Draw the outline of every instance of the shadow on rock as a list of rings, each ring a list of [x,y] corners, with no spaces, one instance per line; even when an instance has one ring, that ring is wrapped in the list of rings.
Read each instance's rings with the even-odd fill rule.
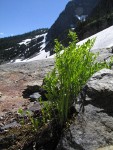
[[[47,95],[47,91],[45,90],[41,87],[37,85],[31,86],[28,85],[26,89],[22,92],[23,94],[22,93],[23,98],[28,98],[32,101],[39,99],[41,96],[42,100],[47,100],[46,93]]]
[[[111,116],[113,116],[113,70],[107,69],[103,69],[99,71],[92,76],[88,81],[85,87],[85,93],[90,99],[90,101],[86,99],[87,103],[92,104],[92,105],[101,109],[103,109],[102,111],[106,113]]]
[[[101,97],[102,98],[100,98],[90,101],[90,105],[91,104],[96,107],[99,108],[100,108],[104,110],[100,110],[99,113],[102,112],[108,114],[108,115],[113,117],[113,99],[110,99],[108,96],[108,100],[106,97],[106,99]]]

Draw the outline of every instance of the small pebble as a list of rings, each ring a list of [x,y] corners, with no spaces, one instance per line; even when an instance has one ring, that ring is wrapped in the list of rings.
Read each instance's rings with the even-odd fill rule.
[[[0,120],[1,122],[4,118],[2,115],[0,118]]]
[[[2,97],[2,93],[0,91],[0,97]]]
[[[3,127],[5,125],[2,123],[0,123],[0,127]]]

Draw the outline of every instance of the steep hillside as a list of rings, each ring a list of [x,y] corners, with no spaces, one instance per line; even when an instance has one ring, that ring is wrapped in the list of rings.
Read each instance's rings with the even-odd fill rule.
[[[113,1],[111,0],[72,0],[67,3],[67,4],[65,8],[61,13],[49,30],[47,29],[39,29],[22,35],[16,36],[0,39],[0,64],[8,62],[30,61],[39,59],[46,58],[54,53],[53,49],[54,47],[54,39],[59,39],[66,47],[68,44],[69,40],[67,36],[69,29],[71,29],[76,32],[79,38],[79,40],[82,40],[92,35],[97,33],[110,26],[113,25]]]
[[[101,0],[98,4],[93,10],[91,14],[89,16],[85,22],[79,23],[79,25],[77,27],[75,31],[76,31],[79,36],[80,41],[81,40],[94,34],[112,25],[113,25],[113,1],[111,0]]]
[[[80,1],[76,0],[71,0],[73,1],[69,1],[65,8],[65,9],[59,16],[55,22],[51,27],[48,32],[47,37],[48,44],[46,48],[46,51],[50,50],[53,47],[54,43],[55,42],[53,42],[55,38],[58,38],[60,40],[64,40],[66,37],[69,29],[76,29],[80,23],[86,21],[88,16],[90,15],[93,10],[97,5],[100,1],[101,0],[78,0]],[[64,42],[65,44],[65,41]]]
[[[55,22],[49,30],[47,36],[48,45],[46,47],[46,51],[51,50],[51,54],[55,53],[53,52],[54,42],[53,42],[55,38],[58,38],[64,45],[68,45],[69,38],[68,40],[67,38],[67,34],[69,29],[71,29],[75,31],[77,33],[79,40],[82,40],[107,28],[113,25],[113,1],[111,0],[97,0],[95,1],[91,0],[85,1],[81,0],[79,1],[75,0],[71,0],[67,5],[64,11],[63,11]]]
[[[45,46],[45,40],[48,29],[44,28],[46,29],[40,29],[21,35],[11,37],[3,38],[0,39],[0,63],[8,62],[12,61],[11,62],[16,60],[17,59],[26,59],[31,57],[35,55],[41,51]]]
[[[103,18],[103,16],[106,16],[106,20],[109,16],[109,15],[113,13],[113,1],[111,0],[100,0],[100,1],[96,7],[94,9],[90,16],[90,18],[91,16],[93,20],[94,19]]]
[[[89,93],[92,98],[87,97],[84,106],[84,112],[76,113],[77,115],[75,119],[75,115],[70,122],[68,122],[72,125],[67,126],[65,131],[60,138],[59,132],[55,129],[59,129],[58,127],[54,128],[53,126],[45,124],[43,128],[37,132],[41,134],[33,133],[30,127],[29,129],[29,124],[22,126],[19,119],[25,119],[20,114],[16,112],[21,108],[26,112],[28,111],[35,114],[40,114],[41,107],[38,100],[33,100],[29,97],[35,93],[36,93],[40,86],[38,85],[42,85],[45,75],[54,68],[54,59],[46,59],[44,60],[38,60],[38,61],[7,64],[0,65],[0,119],[0,150],[8,149],[9,150],[15,150],[19,149],[23,150],[34,149],[34,143],[36,143],[37,149],[54,150],[59,150],[64,149],[68,150],[74,147],[74,150],[81,150],[81,146],[85,150],[97,150],[98,147],[108,146],[108,142],[113,143],[113,135],[112,131],[113,123],[113,106],[112,102],[113,96],[113,71],[105,69],[95,74],[88,82]],[[97,36],[96,47],[100,53],[100,48],[111,46],[113,46],[113,25],[107,29],[97,34],[93,37]],[[101,56],[102,60],[106,60],[113,55],[112,49],[101,49]],[[77,109],[81,108],[81,103],[78,103]],[[57,145],[58,140],[59,142],[57,147],[53,148],[52,146]],[[51,130],[54,129],[55,133],[53,135]],[[91,139],[96,139],[93,143]],[[43,92],[43,90],[41,90],[37,92]],[[69,134],[71,130],[72,136]],[[68,129],[69,127],[69,132],[67,135]],[[86,41],[81,41],[82,43]],[[56,145],[54,143],[55,140]],[[44,147],[46,144],[46,148]]]
[[[86,21],[85,20],[90,14],[95,7],[99,1],[100,0],[78,0],[80,1],[76,0],[73,0],[69,2],[68,3],[66,6],[64,11],[60,14],[58,18],[48,31],[47,40],[50,40],[59,36],[60,36],[60,34],[71,28],[76,28],[78,23],[78,22],[82,21]]]

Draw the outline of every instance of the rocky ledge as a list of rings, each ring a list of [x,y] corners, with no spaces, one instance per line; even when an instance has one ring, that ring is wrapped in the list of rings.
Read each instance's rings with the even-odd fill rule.
[[[77,108],[79,112],[78,115],[70,126],[64,134],[63,134],[61,139],[57,147],[57,150],[113,150],[113,71],[108,69],[102,69],[91,77],[84,88],[86,96],[86,97],[83,104],[84,104],[84,109],[81,109],[85,111],[80,111],[80,104],[78,104]]]
[[[39,102],[35,100],[39,97],[36,96],[40,96],[40,93],[36,93],[41,85],[46,74],[53,68],[54,64],[54,60],[52,59],[47,59],[45,60],[40,60],[32,62],[26,63],[21,63],[5,64],[0,66],[0,149],[3,150],[7,149],[10,150],[20,149],[24,149],[24,148],[26,144],[24,143],[30,143],[32,148],[33,146],[33,139],[36,137],[32,134],[34,134],[31,129],[31,126],[21,126],[18,116],[18,111],[21,107],[24,110],[29,110],[33,112],[38,111],[40,108]],[[44,130],[46,130],[46,126]]]
[[[84,87],[80,97],[78,99],[78,104],[75,106],[78,112],[77,116],[71,120],[70,126],[65,129],[61,135],[60,128],[54,124],[47,124],[41,128],[38,132],[34,132],[30,124],[23,126],[20,124],[18,114],[17,112],[19,108],[32,111],[33,113],[38,111],[41,109],[38,101],[34,101],[42,95],[40,88],[40,86],[46,73],[52,69],[54,65],[54,59],[47,59],[45,60],[39,60],[34,62],[26,63],[5,64],[0,66],[0,149],[3,150],[113,150],[113,70],[105,69],[101,70],[93,75],[88,81]],[[106,52],[110,55],[106,57],[103,50],[100,58],[99,56],[99,61],[109,59],[112,54],[111,50]],[[39,93],[36,93],[38,89]]]

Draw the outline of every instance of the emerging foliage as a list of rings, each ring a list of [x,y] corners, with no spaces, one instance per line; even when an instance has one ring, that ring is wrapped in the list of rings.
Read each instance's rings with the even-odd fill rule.
[[[71,40],[68,47],[64,47],[58,40],[55,40],[56,45],[55,46],[55,50],[56,54],[55,63],[54,69],[49,73],[47,75],[45,78],[45,83],[44,88],[47,92],[47,97],[48,101],[44,102],[40,98],[40,104],[42,108],[39,114],[35,119],[30,112],[26,112],[26,113],[20,109],[18,112],[22,115],[22,114],[26,114],[27,118],[30,120],[34,131],[36,131],[42,126],[47,123],[51,122],[53,120],[59,121],[60,125],[63,126],[66,122],[69,116],[72,106],[77,104],[77,98],[83,87],[86,83],[89,78],[96,72],[103,68],[110,68],[110,64],[113,62],[113,58],[111,58],[111,62],[110,63],[105,63],[107,62],[98,62],[96,61],[98,54],[95,54],[90,51],[95,41],[95,39],[88,40],[88,41],[81,45],[78,45],[77,42],[78,42],[76,34],[70,31],[69,36]],[[21,123],[25,124],[26,120],[26,117],[25,119],[23,118]]]
[[[106,62],[102,62],[100,63],[96,61],[96,59],[98,55],[91,52],[90,51],[95,41],[95,39],[93,39],[89,40],[82,45],[77,45],[77,35],[74,33],[70,31],[69,34],[70,39],[71,37],[71,42],[69,42],[69,46],[65,47],[56,40],[55,41],[56,45],[55,46],[56,57],[55,62],[55,66],[52,72],[51,72],[45,77],[46,84],[44,87],[47,91],[48,92],[47,97],[56,107],[58,111],[58,118],[62,126],[67,120],[70,109],[74,102],[76,105],[76,99],[83,86],[84,86],[87,81],[94,73],[103,68],[109,68],[108,64]]]

